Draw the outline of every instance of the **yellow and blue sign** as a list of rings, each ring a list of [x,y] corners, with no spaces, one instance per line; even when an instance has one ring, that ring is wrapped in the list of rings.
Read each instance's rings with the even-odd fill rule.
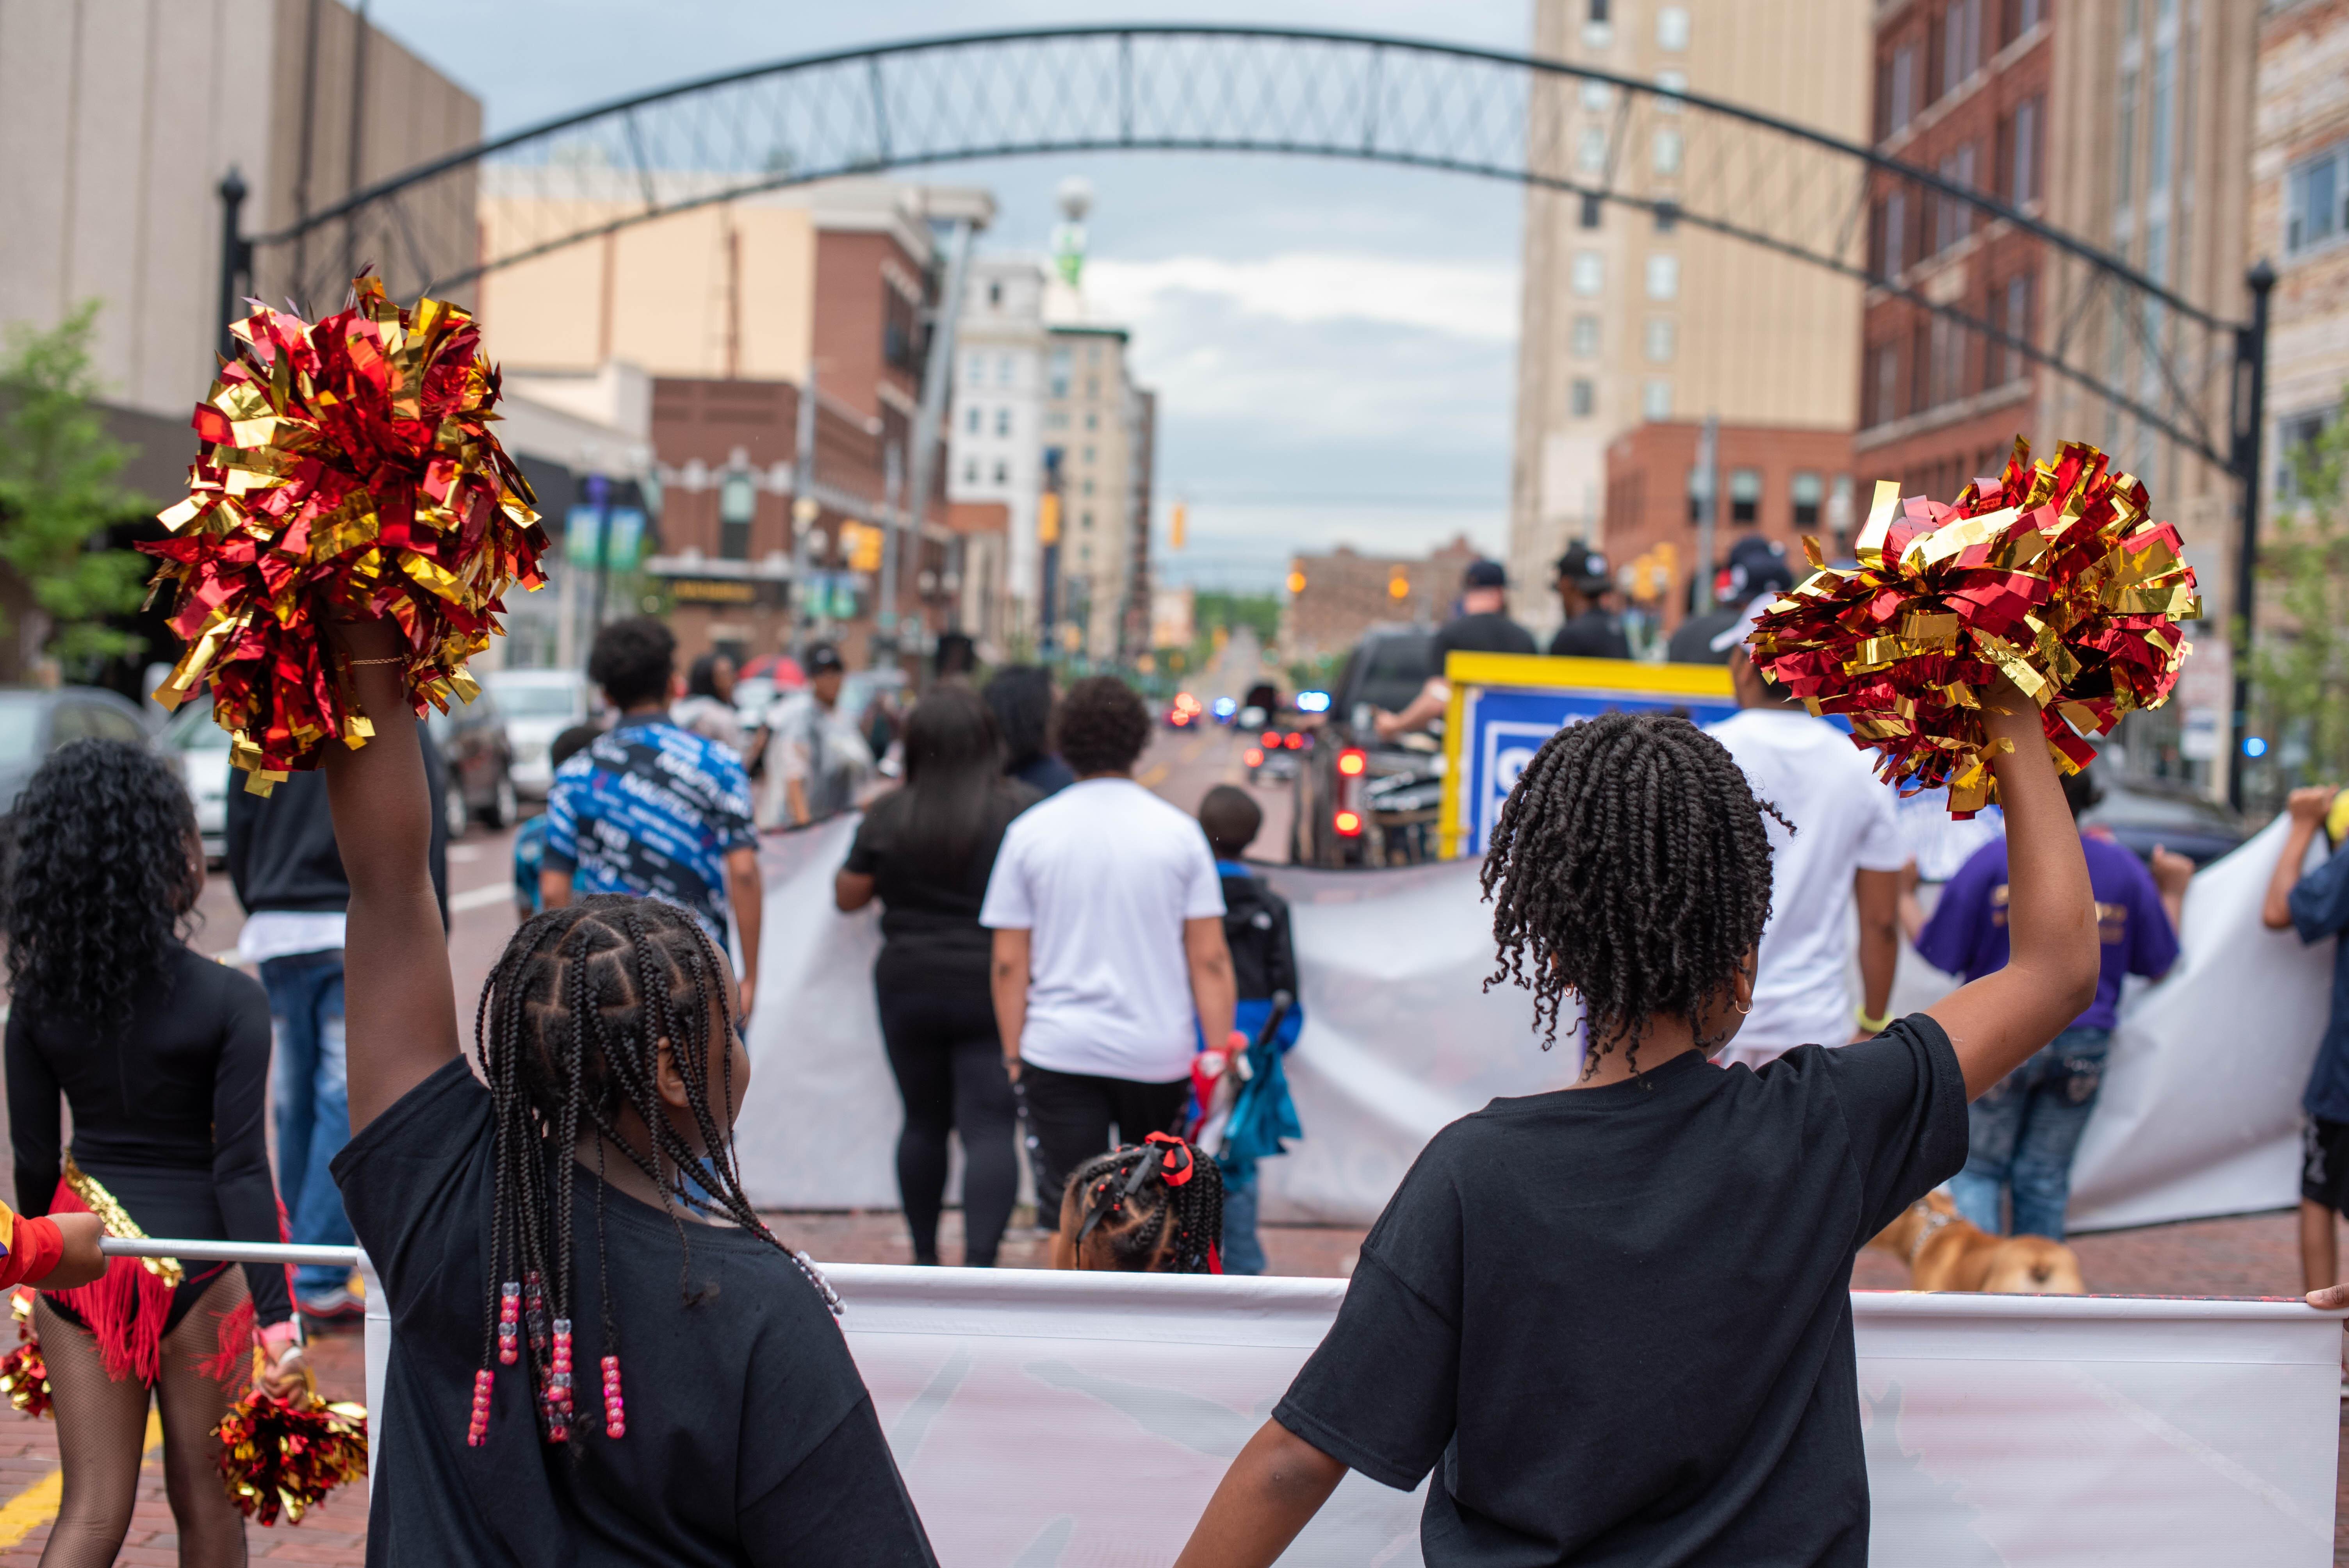
[[[1728,670],[1723,665],[1653,665],[1620,660],[1454,652],[1447,656],[1444,676],[1452,689],[1445,730],[1446,784],[1439,826],[1444,857],[1483,853],[1505,800],[1534,753],[1558,729],[1612,710],[1678,712],[1702,727],[1723,720],[1737,710]]]

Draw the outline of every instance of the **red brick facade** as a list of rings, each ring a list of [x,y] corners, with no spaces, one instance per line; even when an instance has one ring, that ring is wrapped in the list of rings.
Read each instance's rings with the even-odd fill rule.
[[[1740,535],[1755,532],[1777,542],[1799,561],[1804,533],[1815,535],[1831,554],[1847,543],[1836,536],[1866,510],[1856,499],[1851,435],[1846,431],[1723,425],[1718,428],[1719,506],[1715,514],[1715,562],[1719,563]],[[1666,592],[1651,599],[1644,583],[1635,594],[1675,627],[1686,611],[1697,547],[1697,525],[1691,495],[1702,428],[1696,423],[1649,423],[1638,427],[1610,443],[1607,461],[1607,505],[1599,547],[1617,569],[1639,563],[1661,568]]]
[[[1876,137],[1882,152],[2030,211],[2044,211],[2049,148],[2053,0],[1912,0],[1879,6],[1877,24]],[[1867,295],[1859,377],[1857,465],[1869,478],[1897,478],[1905,491],[1950,498],[1970,478],[2000,469],[2015,435],[2033,429],[2036,374],[2021,356],[1883,288]],[[2042,245],[2005,223],[1982,224],[1970,208],[1904,182],[1884,181],[1872,196],[1868,268],[2016,337],[2034,342],[2043,326]]]
[[[1342,544],[1329,553],[1292,557],[1289,593],[1283,609],[1281,645],[1285,662],[1340,655],[1351,649],[1372,624],[1398,623],[1437,624],[1450,616],[1467,565],[1483,554],[1463,536],[1420,559],[1365,556]]]

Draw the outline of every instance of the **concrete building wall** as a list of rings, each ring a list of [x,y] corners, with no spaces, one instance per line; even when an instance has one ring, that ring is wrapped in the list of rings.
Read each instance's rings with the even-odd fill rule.
[[[1483,553],[1463,535],[1423,558],[1363,555],[1342,544],[1331,552],[1291,557],[1288,593],[1282,610],[1278,656],[1282,665],[1343,655],[1352,649],[1371,626],[1394,623],[1433,624],[1447,619],[1460,593],[1464,569]]]
[[[1046,364],[1046,446],[1059,449],[1062,496],[1059,621],[1064,625],[1082,620],[1081,651],[1097,661],[1114,658],[1129,585],[1130,516],[1133,501],[1130,412],[1131,379],[1126,362],[1127,336],[1123,327],[1063,325],[1052,327]]]
[[[256,234],[329,205],[352,189],[353,80],[360,82],[358,177],[361,184],[480,139],[480,102],[379,28],[368,27],[363,50],[357,17],[336,0],[0,0],[0,322],[50,327],[84,300],[98,299],[97,362],[114,398],[130,408],[183,416],[209,387],[214,367],[222,235],[217,185],[233,167],[249,185],[245,232]],[[433,223],[419,212],[419,244],[453,272],[471,257],[471,224]],[[264,266],[256,291],[275,302],[285,293]],[[299,304],[321,311],[340,305],[340,291]],[[470,188],[446,198],[470,207]]]
[[[1046,442],[1045,363],[1048,337],[1042,316],[1044,264],[1030,257],[986,257],[973,260],[957,335],[957,375],[948,438],[947,493],[954,503],[999,503],[1004,510],[1009,595],[1031,613],[1039,583],[1036,536],[1037,509],[1043,485],[1042,455]]]
[[[1685,420],[1713,413],[1729,421],[1847,429],[1855,415],[1851,371],[1857,330],[1857,285],[1824,269],[1681,223],[1663,232],[1646,212],[1602,204],[1590,229],[1578,196],[1531,189],[1526,193],[1509,562],[1516,610],[1537,624],[1554,624],[1559,612],[1547,592],[1547,566],[1568,536],[1594,536],[1607,511],[1607,447],[1642,419]],[[1678,80],[1688,91],[1737,102],[1857,141],[1868,134],[1869,0],[1536,0],[1534,52],[1652,80]],[[1618,106],[1611,94],[1554,77],[1537,86],[1528,135],[1561,140],[1534,154],[1552,167],[1573,168],[1581,136],[1607,132]],[[1679,174],[1661,171],[1645,146],[1627,149],[1615,174],[1620,188],[1658,201],[1682,195]],[[1576,293],[1577,258],[1596,258],[1600,281],[1594,293]],[[1651,259],[1678,273],[1667,298],[1651,294]]]

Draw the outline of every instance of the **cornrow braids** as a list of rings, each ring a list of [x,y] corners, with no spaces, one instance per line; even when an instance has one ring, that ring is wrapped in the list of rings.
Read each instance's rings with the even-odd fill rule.
[[[732,1137],[731,1012],[724,964],[705,931],[685,912],[660,902],[603,894],[534,916],[516,933],[491,975],[476,1010],[475,1046],[492,1103],[492,1211],[483,1356],[475,1381],[468,1442],[486,1441],[496,1365],[526,1364],[541,1439],[567,1444],[581,1425],[574,1382],[575,1149],[590,1128],[596,1137],[595,1217],[601,1339],[600,1380],[605,1435],[617,1439],[626,1429],[605,1234],[606,1147],[618,1150],[658,1188],[680,1246],[679,1296],[691,1305],[690,1239],[680,1207],[709,1210],[786,1254],[836,1315],[839,1300],[804,1253],[792,1253],[765,1226],[742,1191]],[[658,1094],[658,1048],[665,1041],[684,1087],[694,1139],[678,1132]],[[647,1131],[648,1149],[621,1137],[622,1112],[632,1111]]]
[[[1216,1160],[1190,1143],[1168,1134],[1154,1133],[1141,1145],[1126,1146],[1087,1161],[1071,1177],[1063,1202],[1061,1231],[1070,1239],[1079,1267],[1127,1272],[1221,1273],[1220,1250],[1224,1200],[1222,1174]]]
[[[1507,980],[1533,990],[1545,1050],[1554,1044],[1562,998],[1578,996],[1587,1033],[1586,1076],[1619,1039],[1630,1068],[1652,1016],[1697,1019],[1756,946],[1771,910],[1771,854],[1764,814],[1795,830],[1773,804],[1758,800],[1728,749],[1681,717],[1613,712],[1557,731],[1527,765],[1503,806],[1481,872],[1483,893],[1494,905],[1497,964],[1485,988]]]

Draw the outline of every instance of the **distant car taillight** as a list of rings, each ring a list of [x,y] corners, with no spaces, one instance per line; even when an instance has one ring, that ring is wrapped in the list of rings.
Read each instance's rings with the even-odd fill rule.
[[[1362,832],[1363,823],[1361,815],[1352,810],[1342,810],[1335,813],[1333,820],[1333,828],[1340,836],[1348,837],[1359,836]]]

